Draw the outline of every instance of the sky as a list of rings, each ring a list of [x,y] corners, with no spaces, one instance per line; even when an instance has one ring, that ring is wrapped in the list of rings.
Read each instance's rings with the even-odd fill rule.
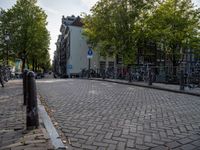
[[[45,11],[48,16],[47,20],[48,22],[47,29],[49,30],[51,38],[50,47],[50,53],[51,61],[53,58],[53,54],[56,49],[56,45],[55,44],[60,33],[61,20],[63,15],[66,17],[67,16],[75,15],[76,16],[80,15],[83,12],[88,13],[90,12],[90,8],[99,0],[38,0],[38,5]],[[12,7],[16,2],[16,0],[0,0],[0,8],[7,9]],[[200,0],[192,0],[195,5],[197,5],[197,7],[200,7]]]
[[[38,5],[45,11],[48,16],[47,20],[48,22],[47,28],[50,33],[51,38],[50,47],[50,51],[51,61],[53,58],[53,54],[56,49],[56,45],[55,44],[60,33],[61,20],[63,15],[66,17],[67,16],[75,15],[76,16],[80,15],[82,12],[89,13],[90,9],[98,0],[38,0]],[[16,0],[0,0],[0,8],[7,9],[12,7],[16,2]]]

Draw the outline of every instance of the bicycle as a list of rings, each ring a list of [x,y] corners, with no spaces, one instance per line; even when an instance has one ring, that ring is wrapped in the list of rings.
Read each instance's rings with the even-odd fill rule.
[[[3,66],[0,65],[0,82],[2,86],[3,88],[4,86],[4,75]]]
[[[3,88],[5,84],[5,82],[9,82],[7,81],[9,80],[11,76],[11,72],[9,67],[7,66],[0,65],[0,82]]]

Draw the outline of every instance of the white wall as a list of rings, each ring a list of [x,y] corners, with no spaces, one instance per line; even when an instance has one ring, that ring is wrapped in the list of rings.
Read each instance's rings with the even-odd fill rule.
[[[88,47],[86,41],[82,35],[81,33],[83,28],[74,26],[69,26],[70,34],[70,57],[68,61],[68,65],[71,64],[72,66],[72,70],[71,68],[70,73],[76,74],[80,72],[81,70],[85,68],[88,69],[88,60],[87,55]],[[94,51],[93,54],[93,58],[91,60],[91,68],[95,69],[95,65],[97,68],[99,65],[98,57],[96,53]],[[69,69],[68,70],[69,72]]]

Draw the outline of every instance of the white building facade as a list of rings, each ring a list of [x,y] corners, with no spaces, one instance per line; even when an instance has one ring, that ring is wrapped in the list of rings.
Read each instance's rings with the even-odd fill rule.
[[[69,45],[70,45],[68,50],[67,69],[68,74],[73,75],[71,76],[77,75],[84,69],[86,69],[87,71],[89,64],[89,59],[87,56],[87,55],[89,48],[85,39],[82,35],[82,27],[71,25],[69,25],[68,28],[69,41]],[[99,66],[98,59],[98,55],[97,53],[93,51],[93,55],[90,62],[91,69],[95,69],[94,70]]]
[[[60,71],[56,73],[61,77],[69,77],[80,76],[82,70],[88,70],[89,64],[89,59],[87,55],[89,48],[87,43],[86,40],[82,34],[83,27],[82,29],[83,24],[81,23],[81,19],[80,17],[70,16],[65,17],[63,16],[62,20],[62,24],[60,28],[61,35],[58,36],[58,39],[56,44],[57,46],[57,50],[55,51],[54,58],[55,65],[59,65],[59,68],[58,66],[54,66],[54,70],[58,70]],[[99,58],[98,54],[94,51],[93,52],[92,58],[90,58],[90,69],[96,70],[99,66]]]

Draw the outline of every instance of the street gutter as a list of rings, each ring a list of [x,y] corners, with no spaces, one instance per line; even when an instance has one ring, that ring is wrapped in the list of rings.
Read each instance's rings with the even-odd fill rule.
[[[43,122],[46,129],[49,135],[53,145],[54,146],[56,150],[70,150],[71,148],[69,147],[64,145],[61,139],[61,138],[57,132],[57,131],[52,122],[47,112],[46,111],[44,106],[42,105],[40,100],[38,98],[38,111],[40,118],[41,116],[42,122]]]
[[[150,85],[135,84],[137,83],[124,82],[105,79],[99,79],[95,78],[95,79],[90,78],[89,80],[101,81],[114,83],[126,85],[136,86],[141,87],[155,89],[159,90],[172,92],[177,93],[190,95],[195,96],[200,96],[200,93],[192,93],[190,92],[177,90],[164,88],[153,85],[149,86]]]

